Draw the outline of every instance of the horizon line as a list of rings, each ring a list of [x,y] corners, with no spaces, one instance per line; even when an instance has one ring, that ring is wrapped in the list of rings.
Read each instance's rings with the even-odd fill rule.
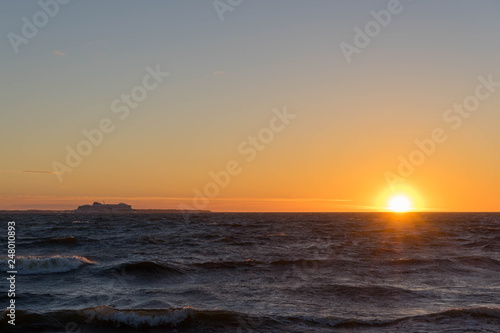
[[[208,209],[192,209],[191,211],[200,211],[210,213],[243,213],[247,214],[252,213],[263,214],[268,213],[272,214],[281,213],[313,213],[313,214],[330,213],[389,213],[401,215],[416,213],[489,213],[500,213],[500,211],[437,211],[415,210],[403,212],[396,212],[388,210],[360,211],[215,211]],[[75,209],[0,209],[0,212],[29,212],[33,211],[42,212],[75,212]],[[140,208],[133,211],[147,211],[151,210],[166,211],[172,210],[173,211],[184,211],[186,210],[175,208]],[[116,213],[119,214],[128,214],[126,213]],[[107,214],[114,214],[112,213],[104,213]],[[97,215],[100,213],[94,213]]]

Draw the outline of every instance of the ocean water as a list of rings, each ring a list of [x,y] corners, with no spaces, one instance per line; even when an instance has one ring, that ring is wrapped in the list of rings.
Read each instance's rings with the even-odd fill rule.
[[[423,213],[401,214],[379,213],[290,213],[286,214],[226,213],[194,214],[187,218],[179,214],[79,215],[71,213],[5,214],[0,214],[2,238],[0,253],[3,274],[7,277],[7,221],[15,221],[17,234],[16,327],[8,325],[5,311],[0,322],[0,332],[340,332],[500,332],[500,214],[484,213]],[[2,278],[0,300],[4,309],[9,304],[7,279]]]

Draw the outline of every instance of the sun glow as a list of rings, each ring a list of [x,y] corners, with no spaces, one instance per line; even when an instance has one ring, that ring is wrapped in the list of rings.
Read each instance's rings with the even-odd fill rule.
[[[395,196],[390,199],[388,209],[389,209],[395,212],[406,212],[412,209],[411,203],[409,199],[405,196],[401,195],[396,195],[398,196]]]

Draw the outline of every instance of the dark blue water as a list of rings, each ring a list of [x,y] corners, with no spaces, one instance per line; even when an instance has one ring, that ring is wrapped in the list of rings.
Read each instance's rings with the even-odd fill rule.
[[[0,250],[3,274],[7,277],[7,221],[16,221],[17,235],[16,327],[9,326],[4,313],[0,326],[0,331],[31,332],[133,332],[140,331],[163,332],[500,332],[500,214],[478,213],[463,214],[447,213],[418,214],[354,213],[324,214],[197,214],[186,218],[179,214],[77,215],[72,213],[50,214],[0,214],[3,237]],[[7,281],[2,277],[0,300],[8,307]]]

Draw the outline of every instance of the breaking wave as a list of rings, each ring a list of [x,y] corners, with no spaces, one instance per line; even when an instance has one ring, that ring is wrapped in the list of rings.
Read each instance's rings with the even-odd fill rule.
[[[64,310],[40,313],[18,310],[16,317],[17,321],[16,326],[26,332],[32,330],[61,328],[61,323],[70,323],[83,327],[92,328],[96,331],[117,331],[124,329],[174,328],[179,332],[196,329],[201,331],[212,332],[222,329],[229,332],[240,332],[248,330],[253,330],[261,332],[285,332],[294,328],[305,327],[316,329],[376,327],[380,329],[389,328],[393,331],[399,327],[414,328],[433,322],[437,325],[452,324],[460,319],[469,320],[473,318],[477,321],[483,320],[489,324],[496,325],[500,324],[500,308],[481,307],[460,309],[452,309],[441,312],[384,320],[363,320],[350,318],[332,317],[305,317],[301,316],[283,317],[253,316],[237,312],[221,310],[201,310],[189,307],[162,309],[117,309],[107,306],[98,306],[81,310]],[[4,312],[0,324],[0,328],[6,327],[8,318]],[[465,332],[468,327],[463,327]]]
[[[17,268],[18,274],[41,274],[60,273],[72,271],[89,264],[93,264],[96,263],[82,256],[61,256],[41,257],[30,256],[26,257],[17,257]]]

